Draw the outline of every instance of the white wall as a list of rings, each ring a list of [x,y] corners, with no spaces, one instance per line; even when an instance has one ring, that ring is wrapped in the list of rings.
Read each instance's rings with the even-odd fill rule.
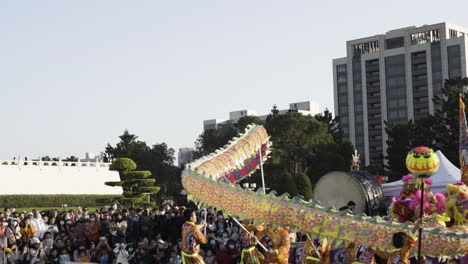
[[[118,172],[113,171],[109,171],[108,164],[97,163],[97,168],[95,163],[87,166],[68,166],[36,166],[30,165],[26,166],[22,165],[2,165],[3,161],[0,164],[0,177],[4,183],[1,189],[0,194],[122,194],[122,187],[110,187],[103,184],[107,181],[119,181],[119,177]]]

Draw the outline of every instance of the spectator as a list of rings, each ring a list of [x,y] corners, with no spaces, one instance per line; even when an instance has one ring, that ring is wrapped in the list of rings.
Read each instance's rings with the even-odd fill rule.
[[[34,237],[35,229],[31,222],[30,218],[29,217],[24,219],[24,223],[23,221],[20,226],[21,226],[20,231],[22,240],[24,245],[28,245],[31,238]]]
[[[96,215],[94,214],[90,214],[89,220],[84,224],[84,233],[88,242],[97,242],[99,238],[100,234],[99,230],[100,226],[99,222],[97,221],[96,220]]]
[[[34,225],[35,230],[34,235],[35,237],[42,238],[44,234],[47,229],[47,227],[43,218],[42,218],[40,213],[35,209],[31,212],[33,213],[33,217],[31,219],[31,223],[33,227]]]
[[[110,229],[112,236],[112,242],[115,246],[116,243],[125,243],[126,241],[126,235],[127,223],[123,218],[122,214],[121,213],[117,213],[113,222],[112,221],[110,225]]]
[[[114,249],[114,253],[116,256],[116,263],[125,264],[129,264],[129,254],[127,250],[126,249],[126,244],[122,243]]]
[[[52,264],[59,264],[60,262],[58,254],[58,250],[55,248],[53,248],[50,252],[50,254],[49,254],[47,263]]]
[[[215,256],[213,254],[212,250],[207,250],[206,256],[205,259],[205,263],[208,264],[214,264],[215,262]],[[171,264],[173,264],[172,262]],[[178,264],[180,264],[179,262]]]
[[[106,264],[110,263],[111,259],[109,258],[111,257],[110,254],[112,253],[112,249],[108,243],[107,239],[104,237],[100,237],[99,242],[97,245],[95,250],[94,251],[95,254],[94,255],[95,260],[99,262],[101,264]]]

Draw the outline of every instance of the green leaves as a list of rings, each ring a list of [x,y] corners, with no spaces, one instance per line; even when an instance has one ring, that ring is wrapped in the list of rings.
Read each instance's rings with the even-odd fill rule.
[[[119,158],[113,162],[112,163],[109,168],[110,170],[122,172],[126,172],[130,171],[135,170],[137,166],[135,162],[132,159],[128,158]]]
[[[117,170],[118,168],[122,181],[114,182],[106,182],[105,184],[109,186],[123,186],[123,192],[122,197],[120,200],[124,206],[128,206],[143,205],[148,203],[148,199],[145,193],[151,193],[156,194],[160,189],[160,187],[154,186],[157,180],[149,177],[152,175],[151,171],[132,171],[137,167],[135,163],[132,159],[126,158],[120,158],[111,164],[111,169]]]

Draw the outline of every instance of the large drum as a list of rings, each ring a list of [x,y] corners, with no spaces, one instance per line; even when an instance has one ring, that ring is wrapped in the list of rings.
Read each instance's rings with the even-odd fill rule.
[[[355,208],[352,212],[356,214],[365,213],[370,216],[380,215],[379,214],[385,206],[384,196],[381,187],[372,175],[363,171],[356,171],[348,172],[334,171],[322,176],[314,188],[314,200],[318,200],[324,206],[332,206],[338,209],[343,207],[351,202],[355,202]]]

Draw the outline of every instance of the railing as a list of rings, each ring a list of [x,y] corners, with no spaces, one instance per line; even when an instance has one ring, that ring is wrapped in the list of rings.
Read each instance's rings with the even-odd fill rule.
[[[0,160],[0,166],[18,166],[22,167],[26,166],[49,167],[55,166],[58,167],[87,167],[104,168],[108,168],[110,165],[110,163],[102,162],[96,162],[64,161],[58,160],[60,161],[52,161],[30,160]]]

